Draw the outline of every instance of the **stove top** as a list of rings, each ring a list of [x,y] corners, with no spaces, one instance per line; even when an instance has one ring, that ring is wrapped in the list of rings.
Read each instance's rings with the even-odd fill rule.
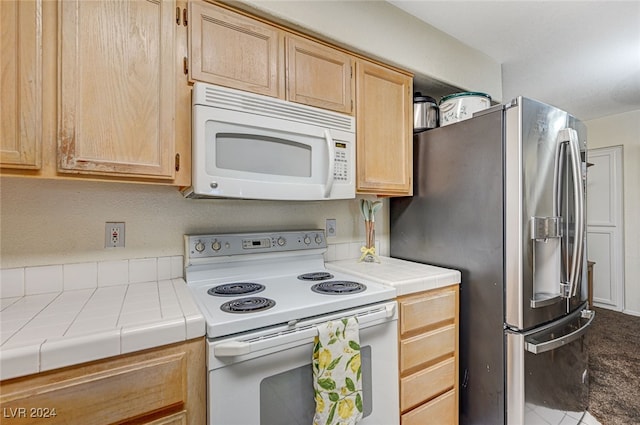
[[[288,232],[185,236],[186,256],[186,281],[206,320],[208,338],[215,338],[285,323],[294,323],[300,320],[385,301],[395,298],[395,289],[381,284],[340,272],[325,270],[323,254],[327,250],[322,230]]]

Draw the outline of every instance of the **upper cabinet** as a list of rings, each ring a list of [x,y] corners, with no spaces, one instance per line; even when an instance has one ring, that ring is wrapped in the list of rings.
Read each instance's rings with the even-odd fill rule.
[[[343,51],[286,31],[278,27],[217,5],[199,1],[189,2],[190,11],[189,36],[189,71],[191,79],[271,96],[352,115],[354,86],[352,77],[353,57]]]
[[[174,121],[176,109],[175,76],[175,16],[176,10],[174,1],[119,1],[99,2],[75,0],[60,2],[59,15],[59,76],[58,171],[67,172],[169,179],[174,178]]]
[[[39,169],[41,165],[42,117],[42,3],[38,1],[0,1],[0,44],[2,53],[0,60],[0,162],[4,168]]]
[[[203,81],[357,116],[357,193],[396,196],[411,195],[412,78],[410,74],[250,14],[220,3],[199,0],[21,1],[0,1],[0,72],[0,165],[3,174],[56,178],[104,179],[190,186],[191,176],[191,82]]]
[[[356,122],[357,192],[391,196],[412,195],[412,190],[412,80],[411,76],[366,60],[358,60],[356,64]]]
[[[190,11],[189,34],[190,64],[189,68],[192,79],[249,91],[260,94],[276,97],[284,97],[283,46],[283,34],[279,29],[246,16],[200,1],[189,2]]]
[[[296,102],[349,114],[353,113],[353,97],[354,87],[352,75],[353,71],[353,57],[343,52],[305,38],[292,35],[287,35],[286,40],[287,99]]]

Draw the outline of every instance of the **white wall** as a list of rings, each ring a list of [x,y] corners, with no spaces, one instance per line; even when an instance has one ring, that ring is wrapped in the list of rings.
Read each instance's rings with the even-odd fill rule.
[[[308,32],[349,49],[382,60],[413,72],[420,82],[425,77],[467,90],[489,93],[494,101],[502,101],[501,65],[486,55],[464,44],[452,37],[421,21],[389,3],[380,0],[336,1],[301,0],[287,1],[243,0],[242,2],[227,1],[235,7],[250,8],[254,12],[304,28]]]
[[[225,232],[324,228],[326,218],[337,218],[337,237],[328,239],[329,244],[364,240],[364,226],[360,213],[358,200],[299,202],[252,201],[244,200],[198,200],[184,199],[177,188],[147,185],[81,181],[53,181],[8,177],[2,177],[0,181],[0,268],[178,255],[184,255],[183,234]],[[104,248],[105,221],[122,221],[126,223],[125,248]],[[388,254],[388,200],[385,206],[377,215],[376,236],[380,243],[381,254]]]
[[[588,134],[588,148],[594,148],[623,145],[624,213],[625,307],[624,312],[640,316],[640,110],[592,120],[586,122]]]

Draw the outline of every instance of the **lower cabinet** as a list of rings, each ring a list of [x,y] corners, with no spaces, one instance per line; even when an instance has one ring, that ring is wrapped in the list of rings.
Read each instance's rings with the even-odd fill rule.
[[[458,376],[459,286],[455,285],[444,288],[408,295],[398,299],[400,312],[399,327],[400,416],[402,425],[434,424],[445,425],[458,423]]]
[[[187,411],[183,411],[176,414],[165,417],[151,422],[147,423],[147,425],[187,425]]]
[[[4,414],[2,422],[8,425],[39,424],[87,424],[100,425],[128,423],[155,425],[203,425],[206,421],[206,375],[204,338],[194,340],[61,369],[13,379],[1,382],[0,406]]]

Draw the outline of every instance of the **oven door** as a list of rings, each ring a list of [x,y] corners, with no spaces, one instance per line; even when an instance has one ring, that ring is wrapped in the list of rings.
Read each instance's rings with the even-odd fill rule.
[[[399,423],[397,344],[397,319],[395,302],[389,302],[373,308],[359,309],[296,324],[295,329],[285,326],[208,343],[208,425],[299,425],[308,425],[312,423],[315,410],[311,363],[315,330],[312,324],[357,315],[360,325],[360,335],[364,416],[360,423],[372,425]]]

